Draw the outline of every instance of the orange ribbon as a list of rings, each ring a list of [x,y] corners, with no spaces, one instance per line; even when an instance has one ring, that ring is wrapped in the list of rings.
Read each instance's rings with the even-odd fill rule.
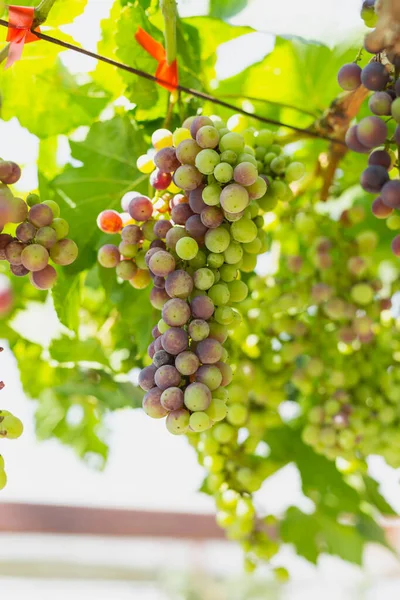
[[[9,6],[9,23],[7,35],[7,40],[10,44],[7,62],[5,67],[6,69],[12,66],[16,61],[20,60],[23,50],[24,44],[40,40],[37,36],[30,31],[33,24],[34,16],[34,7],[16,6]]]
[[[155,76],[162,81],[158,82],[161,86],[172,92],[172,91],[176,90],[178,83],[178,74],[177,61],[175,60],[169,65],[166,59],[166,52],[162,44],[158,42],[149,34],[140,27],[134,37],[138,43],[156,60],[158,61],[158,65]]]

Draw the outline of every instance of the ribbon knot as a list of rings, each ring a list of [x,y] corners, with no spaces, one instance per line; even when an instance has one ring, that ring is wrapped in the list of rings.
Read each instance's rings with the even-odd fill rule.
[[[9,24],[6,38],[10,45],[7,62],[5,67],[6,69],[10,67],[21,58],[23,50],[24,44],[40,40],[31,30],[34,18],[34,7],[17,6],[11,5],[9,8]]]
[[[172,91],[176,90],[178,83],[178,74],[177,61],[175,60],[169,65],[166,59],[166,52],[163,46],[144,30],[140,27],[134,36],[136,40],[154,59],[158,61],[158,66],[155,75],[159,81],[159,85],[172,92]]]

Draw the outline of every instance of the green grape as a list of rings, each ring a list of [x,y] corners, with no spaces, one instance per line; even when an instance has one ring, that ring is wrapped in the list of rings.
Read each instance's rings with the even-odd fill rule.
[[[23,431],[23,425],[21,421],[16,417],[7,411],[0,411],[0,437],[6,437],[9,439],[17,439],[22,435]]]
[[[221,153],[221,164],[223,163],[227,163],[231,165],[232,166],[236,164],[237,160],[237,154],[230,150],[228,150]]]
[[[68,223],[65,219],[57,217],[56,218],[55,217],[50,225],[51,228],[55,230],[56,234],[57,241],[59,241],[67,237],[67,236],[69,232],[69,225]]]
[[[213,286],[215,279],[215,277],[212,271],[208,268],[203,268],[196,270],[193,277],[194,283],[197,289],[203,290],[207,290]]]
[[[186,260],[192,260],[196,256],[199,249],[198,244],[193,238],[188,237],[184,237],[179,239],[176,245],[175,249],[177,254],[181,259]]]
[[[51,210],[55,219],[60,217],[60,208],[58,204],[54,201],[50,200],[47,200],[42,203],[47,206],[51,209]]]
[[[256,137],[256,142],[257,146],[262,146],[266,148],[270,147],[273,143],[274,141],[274,135],[272,131],[265,129],[259,131]]]
[[[215,206],[219,205],[220,201],[221,188],[218,184],[214,183],[209,185],[204,188],[202,194],[202,198],[205,204],[209,206]]]
[[[220,155],[214,150],[209,149],[205,149],[200,151],[197,155],[195,160],[195,164],[198,170],[202,174],[207,175],[211,175],[214,171],[215,167],[219,164],[220,160]]]
[[[231,302],[239,303],[244,301],[247,297],[248,293],[248,287],[242,280],[236,280],[228,283],[228,287],[230,294],[230,298]]]
[[[196,382],[191,384],[184,390],[184,401],[185,405],[189,410],[193,412],[204,411],[208,408],[211,402],[211,392],[207,386],[201,383]]]
[[[231,307],[223,306],[219,306],[216,310],[214,316],[215,319],[217,323],[224,325],[228,325],[233,322],[234,318],[234,312]]]
[[[219,145],[219,149],[222,153],[226,151],[230,151],[239,154],[243,152],[245,144],[243,137],[239,134],[234,132],[230,132],[222,136]]]
[[[257,256],[245,253],[244,252],[243,258],[243,262],[241,268],[242,271],[247,273],[251,273],[255,269],[257,262]]]
[[[257,236],[257,227],[253,221],[249,219],[243,218],[231,224],[231,234],[234,240],[238,242],[247,243],[252,242]]]
[[[5,471],[3,470],[5,469],[0,468],[0,491],[4,489],[7,483],[7,476]]]
[[[225,162],[220,162],[215,168],[213,173],[216,180],[221,183],[227,183],[231,181],[233,177],[233,168],[229,163]]]
[[[228,248],[231,239],[230,234],[222,225],[220,227],[213,229],[208,230],[205,236],[205,244],[207,248],[211,252],[215,254],[222,253]]]
[[[229,302],[230,296],[229,288],[224,284],[219,283],[212,286],[208,291],[208,295],[216,306],[226,305]]]
[[[208,414],[205,412],[199,411],[201,412],[194,412],[190,417],[189,421],[189,425],[192,430],[196,432],[202,432],[210,428],[212,424],[211,420]]]
[[[59,241],[54,244],[50,249],[50,257],[54,263],[61,265],[69,265],[73,263],[76,259],[78,255],[78,247],[74,241],[66,238]]]
[[[303,164],[299,162],[295,162],[291,163],[287,166],[285,175],[286,179],[289,183],[300,180],[304,175],[305,173],[305,168]]]
[[[232,265],[228,264],[224,264],[220,269],[220,273],[222,281],[226,283],[231,282],[235,279],[236,279],[238,270],[236,264]]]

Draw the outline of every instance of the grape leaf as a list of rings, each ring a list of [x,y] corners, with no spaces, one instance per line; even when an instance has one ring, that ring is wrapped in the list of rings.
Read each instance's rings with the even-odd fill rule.
[[[364,474],[363,479],[366,491],[366,495],[370,503],[377,508],[380,513],[385,516],[396,516],[396,511],[392,507],[385,499],[382,495],[379,490],[379,486],[378,482],[371,477]]]
[[[52,289],[52,295],[55,309],[61,323],[77,334],[79,325],[79,314],[82,279],[80,275],[73,275],[69,273],[64,269],[58,270],[58,276],[56,284]]]
[[[287,543],[291,543],[295,546],[297,553],[305,558],[311,563],[316,564],[319,554],[319,549],[317,543],[317,536],[320,532],[320,528],[313,515],[306,514],[296,507],[290,507],[287,511],[280,524],[280,533],[283,541]]]
[[[320,513],[314,516],[321,530],[321,536],[323,539],[325,547],[325,551],[332,555],[336,555],[345,560],[361,566],[362,564],[364,546],[366,541],[359,531],[352,525],[346,525],[339,523],[333,519]]]
[[[127,116],[118,116],[108,121],[95,123],[90,130],[85,140],[81,142],[70,141],[72,157],[84,164],[76,169],[67,166],[63,173],[54,179],[51,185],[61,206],[62,215],[70,224],[70,237],[79,241],[80,254],[77,260],[69,269],[70,274],[89,267],[96,262],[96,251],[101,235],[96,223],[96,217],[102,210],[109,208],[119,209],[121,197],[129,190],[135,189],[148,178],[137,171],[136,164],[137,157],[147,150],[142,133],[136,125],[132,124]]]
[[[62,64],[58,58],[58,54],[60,50],[58,46],[42,42],[29,44],[25,46],[22,59],[13,65],[12,69],[0,71],[0,84],[2,92],[2,117],[5,121],[17,116],[21,125],[39,137],[44,138],[51,136],[70,132],[80,126],[90,124],[109,102],[109,95],[101,86],[92,82],[79,86],[76,80]],[[62,33],[63,38],[67,37]]]
[[[247,0],[210,0],[209,15],[221,19],[226,19],[235,15],[243,10],[247,5]]]
[[[60,363],[68,362],[72,361],[76,363],[81,362],[94,362],[109,366],[109,362],[99,341],[94,338],[83,340],[76,339],[63,335],[63,336],[52,341],[49,350],[51,357]]]
[[[50,11],[47,19],[46,24],[53,26],[65,25],[74,21],[76,17],[83,12],[87,3],[87,0],[68,0],[68,2],[62,1],[55,2]],[[37,6],[40,4],[39,0],[20,0],[17,5],[24,6]]]

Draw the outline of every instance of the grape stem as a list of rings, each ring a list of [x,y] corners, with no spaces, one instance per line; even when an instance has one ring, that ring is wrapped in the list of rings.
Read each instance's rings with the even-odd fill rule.
[[[161,0],[160,4],[164,19],[165,29],[164,34],[166,54],[166,58],[168,65],[172,64],[176,58],[177,54],[177,44],[176,31],[177,17],[176,0]]]

